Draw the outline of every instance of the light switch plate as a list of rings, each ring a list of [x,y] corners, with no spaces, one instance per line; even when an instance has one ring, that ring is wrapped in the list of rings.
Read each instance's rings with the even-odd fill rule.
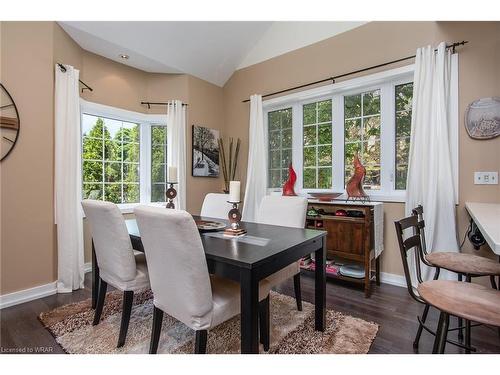
[[[498,172],[474,172],[474,184],[479,185],[493,185],[498,184]]]

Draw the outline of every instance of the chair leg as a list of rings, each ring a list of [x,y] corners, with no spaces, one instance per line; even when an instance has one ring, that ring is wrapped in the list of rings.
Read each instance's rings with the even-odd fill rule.
[[[458,333],[458,339],[460,343],[462,343],[464,338],[463,333],[463,329],[461,328],[459,328]],[[463,322],[462,318],[459,318],[458,316],[457,321],[458,327],[462,327],[463,326]],[[462,281],[462,275],[460,274],[458,274],[458,281]]]
[[[467,347],[466,351],[465,349],[466,354],[470,354],[471,352],[469,348],[471,347],[471,322],[470,320],[466,320],[465,323],[466,328],[465,329],[465,344]]]
[[[134,291],[124,291],[123,300],[123,307],[121,323],[119,337],[117,346],[118,348],[123,346],[125,342],[129,324],[131,313],[133,301]]]
[[[205,354],[206,352],[207,338],[207,330],[198,330],[197,332],[196,330],[195,347],[195,354]]]
[[[490,282],[493,289],[497,289],[496,280],[495,281],[495,276],[491,275],[493,276],[490,276]]]
[[[414,342],[413,343],[413,348],[418,350],[419,342],[423,329],[423,325],[426,321],[428,313],[430,307],[427,303],[422,314],[421,322],[419,325]]]
[[[294,290],[296,299],[297,309],[298,311],[302,311],[302,305],[301,290],[301,286],[300,273],[299,273],[295,275],[294,276]]]
[[[106,294],[107,288],[107,284],[104,280],[100,279],[98,292],[98,296],[94,315],[93,326],[97,325],[100,321],[101,316],[103,309]]]
[[[156,354],[157,352],[159,341],[161,331],[163,316],[163,311],[155,306],[154,308],[153,317],[153,321],[151,337],[150,343],[149,354]]]
[[[441,312],[440,314],[438,326],[436,331],[436,335],[433,348],[433,354],[443,354],[445,350],[446,343],[449,324],[449,316],[446,312]]]
[[[259,303],[259,313],[260,335],[260,341],[263,346],[265,352],[269,351],[270,343],[270,299],[269,294],[266,298]]]

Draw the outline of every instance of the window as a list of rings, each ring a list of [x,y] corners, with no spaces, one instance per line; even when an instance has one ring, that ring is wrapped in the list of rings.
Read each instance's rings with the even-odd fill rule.
[[[119,121],[107,118],[84,114],[82,118],[82,166],[83,198],[102,199],[116,203],[140,203],[139,176],[140,147],[139,140],[140,133],[139,124],[135,123]]]
[[[405,190],[408,164],[410,142],[411,124],[411,116],[413,92],[413,83],[407,83],[405,84],[397,85],[395,88],[395,143],[395,188],[398,190]]]
[[[280,189],[288,177],[287,164],[291,159],[297,175],[295,189],[298,194],[318,190],[345,192],[345,185],[353,173],[353,159],[357,152],[366,170],[364,189],[374,200],[404,201],[410,144],[414,65],[410,65],[288,95],[267,100],[263,103],[269,138],[269,178],[268,189],[273,190]],[[450,134],[454,178],[457,183],[458,169],[458,73],[457,55],[452,55],[451,88],[452,97],[450,118],[453,125]]]
[[[381,183],[380,166],[381,162],[380,147],[380,89],[344,97],[344,124],[345,184],[353,174],[354,169],[353,164],[354,157],[357,154],[366,169],[364,184],[364,189],[379,190]]]
[[[167,127],[154,125],[151,128],[151,202],[164,202],[166,198],[165,193],[168,188],[166,183],[167,181]]]
[[[332,185],[332,100],[326,100],[303,105],[303,188],[314,189],[329,189]]]
[[[91,199],[104,200],[119,204],[158,202],[165,202],[166,150],[166,116],[156,115],[148,115],[87,102],[82,100],[81,132],[82,136],[82,193],[83,199]]]
[[[282,187],[288,175],[288,166],[292,159],[292,108],[287,108],[274,111],[268,113],[268,128],[269,150],[269,172],[268,183],[269,187],[278,188]]]

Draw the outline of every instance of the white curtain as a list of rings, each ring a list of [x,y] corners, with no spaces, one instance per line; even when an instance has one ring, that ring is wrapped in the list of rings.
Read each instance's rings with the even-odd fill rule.
[[[419,204],[424,205],[425,231],[427,248],[429,252],[439,251],[458,252],[455,215],[455,190],[452,166],[450,139],[450,93],[451,71],[451,55],[444,42],[438,46],[437,53],[432,46],[417,49],[415,67],[413,99],[411,139],[407,182],[406,209],[406,215],[411,214],[411,210]],[[423,269],[424,280],[431,278],[432,274],[429,269]]]
[[[170,102],[167,108],[167,161],[168,165],[177,167],[178,175],[178,184],[174,186],[177,191],[177,196],[175,200],[175,207],[178,209],[186,210],[186,114],[185,107],[182,102],[178,100],[175,100]]]
[[[244,221],[255,221],[257,211],[261,201],[266,194],[267,184],[267,149],[264,125],[262,99],[262,95],[252,95],[250,99],[249,144],[249,148],[246,184],[242,217]]]
[[[79,71],[66,64],[66,72],[62,72],[56,64],[55,69],[55,222],[57,226],[58,276],[57,289],[59,293],[70,292],[84,287],[83,218],[81,204],[81,164],[79,76]]]

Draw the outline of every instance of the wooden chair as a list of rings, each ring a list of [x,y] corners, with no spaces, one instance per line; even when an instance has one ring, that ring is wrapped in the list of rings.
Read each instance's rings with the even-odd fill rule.
[[[412,210],[412,215],[416,216],[418,220],[416,231],[420,236],[421,240],[421,248],[422,262],[428,266],[447,270],[458,274],[458,280],[461,281],[464,276],[466,282],[470,282],[473,277],[489,276],[493,288],[496,289],[495,276],[500,276],[500,264],[490,259],[478,255],[452,252],[438,252],[428,253],[426,248],[425,231],[425,224],[423,216],[423,206],[421,204]],[[471,322],[466,320],[465,331],[466,347],[471,347]],[[462,318],[458,317],[459,330],[458,335],[460,342],[463,338],[462,327]],[[417,348],[422,327],[417,334],[416,343]],[[428,308],[427,306],[422,317],[424,324],[427,315],[426,311]],[[466,349],[467,353],[470,350]]]
[[[164,312],[196,331],[195,346],[195,353],[206,353],[207,331],[228,320],[240,313],[240,284],[234,281],[209,274],[202,242],[196,225],[191,215],[181,210],[167,210],[157,207],[139,206],[134,210],[149,266],[151,285],[154,297],[154,308],[152,332],[149,353],[153,354],[157,352]],[[267,306],[267,316],[269,316],[269,282],[260,282],[259,299]],[[266,330],[259,333],[269,342],[269,325],[267,321]]]
[[[82,206],[91,229],[93,245],[99,268],[99,278],[98,297],[94,316],[93,325],[97,325],[100,321],[103,308],[108,284],[119,290],[123,291],[123,309],[120,330],[117,347],[123,346],[126,339],[135,291],[149,289],[149,280],[148,271],[144,254],[136,254],[133,249],[123,216],[118,207],[114,203],[94,200],[83,200]]]
[[[308,203],[306,198],[296,196],[275,196],[272,195],[263,197],[257,213],[257,222],[260,223],[281,226],[300,228],[304,228]],[[294,283],[294,290],[296,299],[297,309],[302,312],[301,286],[300,281],[300,261],[298,261],[269,276],[265,279],[273,287],[283,282],[288,279],[293,277]]]

